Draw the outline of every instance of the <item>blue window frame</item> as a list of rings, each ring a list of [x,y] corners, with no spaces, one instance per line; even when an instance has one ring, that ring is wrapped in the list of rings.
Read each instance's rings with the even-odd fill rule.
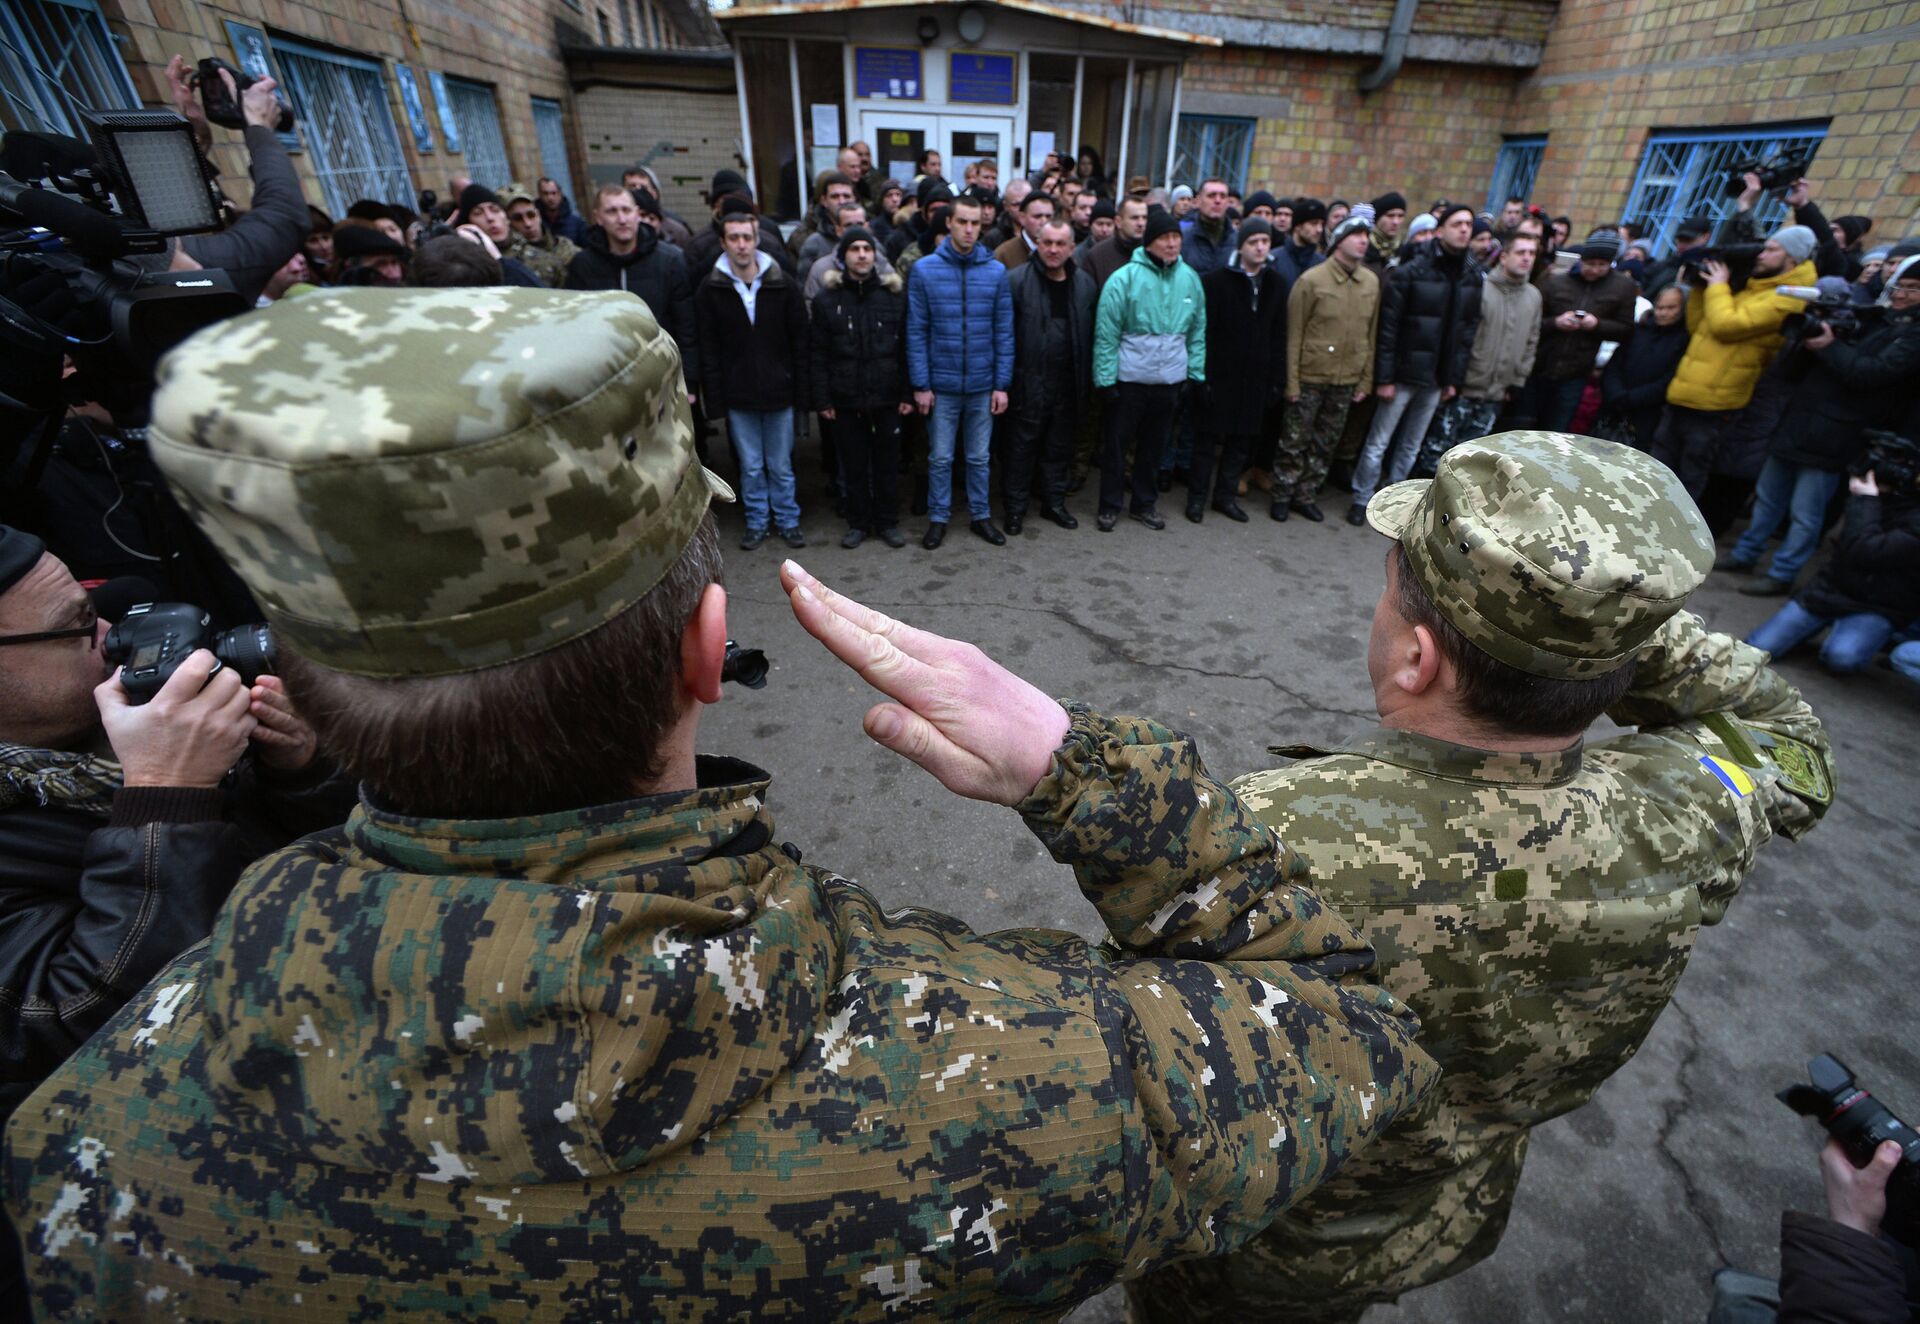
[[[141,105],[115,42],[93,0],[10,0],[0,6],[0,129],[48,132],[83,138],[88,137],[78,111],[135,108]]]
[[[1720,220],[1734,213],[1738,189],[1727,191],[1727,176],[1735,167],[1753,161],[1765,161],[1785,149],[1802,148],[1811,156],[1827,133],[1826,121],[1719,129],[1655,130],[1649,134],[1622,219],[1641,222],[1657,254],[1669,251],[1676,226],[1688,217],[1705,216]],[[1764,230],[1778,223],[1788,212],[1778,193],[1768,193],[1755,205],[1755,218]]]
[[[327,208],[336,218],[342,216],[353,201],[364,198],[410,206],[414,200],[414,186],[388,100],[386,76],[382,65],[276,35],[273,39],[276,57],[286,78],[286,91],[299,119],[311,162]]]
[[[1544,157],[1549,136],[1541,135],[1508,136],[1504,138],[1496,163],[1488,195],[1486,211],[1497,218],[1508,196],[1517,196],[1530,199],[1534,182]]]
[[[1237,193],[1245,193],[1257,120],[1249,118],[1206,116],[1181,114],[1171,181],[1188,184],[1197,189],[1201,181],[1214,176],[1226,180]]]

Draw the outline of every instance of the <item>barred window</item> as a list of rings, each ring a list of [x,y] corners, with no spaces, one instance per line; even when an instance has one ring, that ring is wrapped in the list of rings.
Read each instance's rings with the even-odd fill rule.
[[[51,133],[86,138],[78,110],[137,108],[141,103],[118,51],[94,0],[12,0],[0,6],[0,129]]]
[[[364,198],[412,206],[415,190],[388,100],[384,73],[378,64],[310,46],[276,35],[273,47],[286,81],[285,91],[298,117],[311,162],[328,210],[337,220],[354,201]]]
[[[1226,180],[1233,191],[1245,195],[1256,123],[1255,119],[1181,114],[1172,175],[1172,182],[1188,184],[1196,189],[1203,180],[1214,177]]]
[[[1547,135],[1508,136],[1503,140],[1488,194],[1486,211],[1497,218],[1509,196],[1532,200],[1532,189],[1543,159],[1548,139]]]
[[[1810,160],[1826,133],[1826,123],[1804,123],[1773,126],[1745,126],[1729,129],[1655,130],[1649,135],[1622,219],[1642,223],[1657,253],[1670,250],[1674,231],[1682,220],[1699,215],[1721,220],[1734,212],[1740,187],[1727,181],[1737,167],[1768,160],[1784,151],[1804,151]],[[1778,192],[1769,192],[1755,205],[1755,217],[1764,229],[1775,226],[1788,214]]]
[[[467,164],[467,172],[474,180],[490,189],[498,190],[514,179],[502,132],[494,90],[490,85],[449,76],[446,81]]]
[[[557,181],[565,192],[571,193],[575,187],[568,150],[563,108],[558,101],[536,97],[531,99],[532,112],[541,160],[542,174]]]

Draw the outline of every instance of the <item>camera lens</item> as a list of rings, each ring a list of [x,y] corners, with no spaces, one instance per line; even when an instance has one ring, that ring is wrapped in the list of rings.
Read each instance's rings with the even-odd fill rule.
[[[231,629],[215,637],[212,650],[221,662],[234,669],[244,682],[250,684],[265,674],[272,674],[275,668],[276,654],[269,627],[263,623]]]

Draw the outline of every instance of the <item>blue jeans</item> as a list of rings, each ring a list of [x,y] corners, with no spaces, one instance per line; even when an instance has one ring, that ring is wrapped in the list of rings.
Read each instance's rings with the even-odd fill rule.
[[[936,393],[929,421],[929,462],[928,517],[931,522],[948,523],[952,504],[952,473],[957,433],[966,469],[966,494],[972,520],[991,519],[990,454],[992,423],[989,391],[966,394]]]
[[[1435,410],[1441,402],[1442,388],[1398,385],[1393,398],[1379,402],[1352,477],[1352,505],[1365,508],[1377,488],[1405,480],[1413,466]]]
[[[1775,532],[1784,518],[1790,521],[1787,534],[1771,560],[1768,577],[1790,584],[1818,548],[1828,504],[1845,476],[1840,472],[1815,469],[1773,457],[1766,458],[1755,488],[1755,503],[1750,524],[1733,549],[1733,557],[1746,563],[1756,562],[1764,550],[1767,539]]]
[[[1750,633],[1746,642],[1778,657],[1831,626],[1820,650],[1820,662],[1835,675],[1856,672],[1867,667],[1892,635],[1894,625],[1888,618],[1872,613],[1860,613],[1833,620],[1810,613],[1796,601],[1791,601]]]
[[[792,463],[794,440],[794,419],[792,409],[766,411],[728,410],[728,426],[740,467],[742,503],[748,528],[766,530],[770,521],[781,529],[798,527],[801,518]]]
[[[1895,670],[1910,680],[1920,683],[1920,641],[1911,641],[1897,645],[1891,655],[1890,659]]]

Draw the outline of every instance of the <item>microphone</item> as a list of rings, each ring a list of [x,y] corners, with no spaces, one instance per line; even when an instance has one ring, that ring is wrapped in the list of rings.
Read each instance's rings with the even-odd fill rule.
[[[104,581],[89,591],[96,612],[111,622],[118,623],[133,606],[158,600],[159,590],[147,579],[137,576],[121,576]]]
[[[69,248],[85,257],[108,259],[124,255],[128,248],[128,235],[118,219],[54,192],[25,185],[8,176],[0,175],[0,206],[11,210],[27,225],[42,227],[60,236]]]

